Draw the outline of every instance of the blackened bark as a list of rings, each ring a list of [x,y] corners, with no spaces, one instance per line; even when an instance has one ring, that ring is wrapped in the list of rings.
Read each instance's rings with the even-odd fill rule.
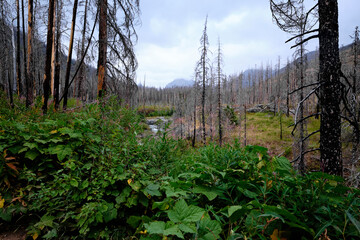
[[[77,98],[81,98],[83,94],[83,91],[82,87],[83,83],[86,79],[85,80],[86,75],[85,70],[85,64],[83,63],[81,63],[78,80],[77,93]],[[81,57],[84,55],[85,51],[85,41],[86,35],[87,17],[87,10],[88,0],[85,1],[84,14],[84,23],[82,32],[81,49]]]
[[[98,67],[98,87],[97,85],[98,97],[100,98],[104,96],[106,91],[106,74],[107,42],[107,0],[99,0],[100,15],[99,26],[99,46]]]
[[[290,113],[290,108],[289,104],[290,100],[289,101],[290,96],[289,91],[290,93],[290,65],[289,60],[288,60],[286,68],[287,80],[287,85],[286,102],[287,109],[286,114],[286,116],[289,117]]]
[[[24,11],[24,0],[21,0],[22,8],[22,24],[23,42],[23,50],[24,54],[23,56],[24,72],[25,84],[26,86],[24,87],[27,87],[28,78],[27,73],[27,62],[26,64],[27,58],[26,44],[25,33],[25,28]],[[23,89],[23,94],[22,94],[23,96],[25,91]]]
[[[50,90],[51,70],[51,60],[52,48],[53,28],[54,9],[55,7],[55,0],[49,0],[48,22],[47,37],[46,53],[45,70],[43,85],[44,93],[44,103],[42,109],[43,109],[43,113],[46,114],[47,112],[47,104],[50,94],[51,88]]]
[[[197,93],[197,85],[196,78],[195,76],[194,92],[194,101],[193,118],[193,134],[192,143],[192,147],[195,147],[196,137],[196,115],[197,99],[196,101],[197,97],[196,95]]]
[[[8,83],[9,91],[10,105],[12,109],[14,105],[13,99],[13,95],[11,83],[10,70],[8,70]]]
[[[55,109],[58,109],[59,107],[59,102],[60,74],[60,55],[59,50],[61,38],[61,31],[60,27],[61,21],[61,10],[62,6],[60,2],[58,2],[57,8],[56,31],[56,35],[55,42],[56,40],[55,49],[55,65],[54,84],[54,95]]]
[[[17,14],[17,45],[16,68],[16,73],[17,89],[17,93],[19,97],[22,95],[22,91],[21,76],[21,66],[20,57],[21,59],[20,52],[21,54],[20,47],[20,5],[19,0],[16,0]]]
[[[321,116],[320,139],[320,148],[321,154],[320,158],[322,170],[328,174],[342,175],[341,143],[340,139],[341,133],[340,105],[341,95],[339,74],[341,66],[340,63],[338,41],[339,43],[338,18],[338,4],[336,0],[319,0],[319,22],[320,70],[319,74],[321,83],[323,83],[320,89]]]

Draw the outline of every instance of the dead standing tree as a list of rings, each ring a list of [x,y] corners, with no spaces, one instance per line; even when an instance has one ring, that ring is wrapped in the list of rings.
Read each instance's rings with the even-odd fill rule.
[[[50,94],[51,88],[50,90],[51,68],[51,59],[52,49],[53,29],[54,20],[53,22],[54,15],[55,1],[56,0],[49,0],[48,20],[47,39],[46,50],[46,54],[45,71],[43,84],[44,94],[44,101],[42,109],[43,109],[43,113],[46,114],[47,112],[47,107],[48,101]]]
[[[197,63],[197,67],[200,71],[202,83],[201,108],[201,110],[202,136],[203,143],[205,146],[206,142],[206,134],[205,115],[205,111],[206,89],[206,85],[208,72],[209,66],[208,68],[209,62],[208,54],[209,48],[209,44],[207,32],[207,16],[206,18],[202,36],[200,40],[201,45],[200,49],[201,55],[199,62]]]
[[[311,39],[319,38],[319,82],[302,87],[304,88],[314,86],[316,87],[300,101],[304,103],[312,94],[319,93],[321,108],[320,143],[320,160],[321,170],[329,174],[342,175],[342,170],[343,166],[341,156],[342,154],[340,136],[341,136],[341,116],[340,105],[343,94],[343,87],[340,81],[341,71],[341,65],[339,55],[338,4],[336,0],[318,0],[318,3],[305,13],[306,18],[313,16],[319,23],[319,28],[315,29],[309,28],[290,39],[290,41],[296,38],[303,37],[302,41],[296,43],[295,47],[299,46]],[[299,6],[302,6],[304,0],[282,1],[277,2],[270,0],[271,9],[275,20],[281,27],[281,20],[293,19],[299,11]],[[295,123],[295,127],[301,122],[311,117],[311,115],[300,119],[296,119]],[[307,38],[308,34],[313,34]],[[293,25],[289,24],[290,28]]]
[[[271,0],[270,5],[274,20],[281,30],[295,35],[297,35],[289,40],[296,39],[296,43],[297,49],[295,53],[297,57],[298,75],[299,88],[292,93],[298,92],[299,97],[299,101],[296,113],[295,112],[295,127],[292,133],[294,134],[295,130],[298,130],[296,141],[298,144],[299,152],[298,156],[295,156],[293,161],[296,165],[297,169],[303,174],[305,173],[305,159],[304,157],[306,149],[305,144],[306,136],[306,121],[304,118],[304,87],[305,75],[304,58],[305,50],[304,46],[307,42],[302,40],[304,40],[304,35],[316,25],[317,21],[317,17],[312,14],[312,12],[316,7],[312,8],[309,12],[305,12],[304,7],[303,0],[291,1],[280,1],[276,3],[272,0]],[[298,124],[296,119],[300,119]]]
[[[218,47],[218,53],[216,61],[217,67],[217,75],[218,99],[218,125],[219,139],[219,143],[220,147],[222,145],[223,131],[222,122],[221,95],[221,80],[223,76],[222,71],[222,55],[220,39],[219,38]]]
[[[26,89],[26,106],[28,107],[33,103],[34,95],[34,72],[33,51],[33,23],[34,25],[33,18],[33,0],[29,0],[28,3],[28,23],[27,44],[27,58],[26,62],[27,66]]]
[[[102,97],[104,92],[109,91],[114,93],[124,98],[129,105],[134,91],[137,90],[137,86],[135,82],[135,72],[138,65],[133,48],[134,44],[137,40],[137,35],[134,27],[138,24],[139,8],[139,0],[114,0],[110,3],[106,0],[100,0],[99,3],[100,12],[99,35],[99,48],[98,71],[98,96]],[[119,15],[123,16],[120,18],[117,16]]]
[[[78,0],[75,0],[74,3],[72,21],[71,30],[69,46],[69,51],[67,59],[67,63],[65,79],[65,89],[64,94],[63,109],[65,110],[67,107],[67,100],[68,90],[70,85],[69,83],[71,67],[72,57],[73,45],[75,28],[76,24],[77,8],[78,4]]]

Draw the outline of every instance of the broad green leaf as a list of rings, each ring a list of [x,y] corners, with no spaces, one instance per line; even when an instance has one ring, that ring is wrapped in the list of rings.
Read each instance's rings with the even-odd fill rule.
[[[38,145],[35,143],[27,142],[22,146],[25,146],[31,149],[36,148],[38,148]]]
[[[178,188],[174,189],[176,188],[169,186],[167,186],[163,189],[165,189],[165,193],[167,197],[173,197],[186,196],[187,194],[187,192],[181,189]]]
[[[278,157],[280,158],[273,158],[271,162],[272,167],[271,171],[279,171],[283,172],[288,173],[292,170],[292,167],[290,162],[287,158],[283,157]]]
[[[190,206],[187,205],[184,199],[180,199],[182,200],[177,201],[173,210],[168,210],[168,215],[169,219],[175,223],[180,223],[178,222],[184,223],[195,222],[199,221],[205,212],[202,208],[195,206],[190,205]]]
[[[75,179],[71,179],[70,181],[70,185],[74,187],[78,187],[79,185],[78,181]]]
[[[237,211],[242,209],[244,207],[237,205],[233,206],[230,206],[228,209],[228,217],[230,217]]]
[[[72,154],[72,150],[70,146],[66,145],[55,145],[57,146],[49,147],[48,150],[50,154],[56,154],[59,160],[62,161],[65,157],[70,155]]]
[[[110,209],[103,214],[104,220],[106,223],[112,221],[110,220],[116,219],[117,215],[117,209],[113,208],[113,206],[108,208]]]
[[[211,190],[211,188],[202,186],[198,186],[193,189],[194,194],[195,193],[197,193],[204,194],[209,200],[210,201],[214,200],[218,195],[215,191]]]
[[[56,229],[52,229],[52,230],[46,233],[43,237],[43,238],[48,239],[53,239],[57,237],[58,237],[57,232],[57,230]]]
[[[215,240],[220,239],[219,234],[221,233],[222,229],[221,230],[221,225],[218,221],[214,220],[211,220],[209,216],[208,215],[201,219],[199,226],[199,240]]]
[[[188,180],[192,180],[200,177],[201,175],[202,174],[187,172],[189,173],[183,173],[178,175],[179,178],[184,178]]]
[[[115,199],[117,204],[120,204],[126,202],[132,190],[130,187],[125,187],[122,191],[120,195]]]
[[[173,200],[170,198],[165,198],[163,201],[159,202],[154,202],[152,206],[152,208],[153,210],[157,208],[160,210],[164,211],[169,209],[170,205],[170,204]]]
[[[179,229],[184,232],[187,233],[196,233],[196,227],[195,223],[183,223],[179,224]]]
[[[152,184],[148,185],[145,189],[145,191],[146,193],[151,195],[152,196],[162,196],[162,195],[159,190],[160,186],[159,184]]]
[[[163,235],[167,236],[170,235],[174,235],[182,239],[184,239],[184,237],[180,230],[178,225],[173,225],[175,226],[172,226],[168,228],[167,228],[163,231]]]
[[[128,182],[130,186],[133,190],[137,192],[139,191],[141,187],[141,183],[138,181],[130,181],[132,182]]]
[[[161,221],[155,221],[157,222],[152,222],[148,224],[145,224],[145,226],[147,230],[149,233],[150,234],[163,234],[165,229],[165,222]]]
[[[42,229],[42,228],[46,226],[47,227],[53,227],[53,222],[55,218],[54,216],[44,215],[36,225],[40,228]]]
[[[40,153],[35,149],[34,149],[27,151],[25,154],[25,158],[32,160],[33,160],[38,156],[39,156]]]

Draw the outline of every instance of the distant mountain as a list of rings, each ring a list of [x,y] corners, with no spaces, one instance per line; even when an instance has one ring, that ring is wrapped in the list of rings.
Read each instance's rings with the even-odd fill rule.
[[[194,82],[195,81],[183,79],[176,79],[174,80],[168,84],[167,84],[165,88],[184,87],[189,87],[193,86]]]

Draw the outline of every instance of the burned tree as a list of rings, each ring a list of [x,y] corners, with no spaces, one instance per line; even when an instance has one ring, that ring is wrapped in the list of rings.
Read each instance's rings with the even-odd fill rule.
[[[341,132],[341,114],[340,105],[343,94],[343,87],[340,81],[340,76],[342,76],[339,54],[338,5],[337,0],[320,0],[307,12],[303,11],[303,0],[291,1],[277,1],[270,0],[270,4],[274,19],[280,28],[284,30],[289,28],[293,30],[294,24],[298,22],[296,19],[299,14],[304,13],[303,23],[307,26],[309,20],[312,16],[319,24],[319,29],[312,29],[316,24],[311,24],[302,31],[298,32],[296,36],[288,40],[301,39],[292,47],[297,47],[314,38],[319,38],[319,82],[315,84],[311,84],[301,87],[301,89],[312,86],[316,86],[310,93],[303,98],[300,103],[305,101],[314,93],[318,92],[321,110],[320,141],[320,160],[321,170],[331,174],[342,175],[342,154],[340,138]],[[296,126],[310,117],[304,117],[295,122]]]
[[[69,46],[69,51],[67,59],[67,63],[65,79],[65,85],[64,96],[63,109],[66,109],[67,107],[67,100],[68,90],[70,85],[69,83],[71,66],[73,46],[74,36],[76,21],[77,12],[78,0],[75,0],[74,3],[72,21],[71,30]]]
[[[26,65],[27,63],[26,92],[26,107],[30,106],[33,102],[34,94],[34,77],[33,70],[34,72],[33,53],[33,0],[29,0],[28,3],[28,23],[27,44],[27,58]]]
[[[205,146],[206,142],[206,135],[205,114],[205,108],[206,90],[206,86],[208,70],[208,65],[209,61],[208,54],[209,45],[207,31],[207,16],[206,18],[202,36],[200,40],[201,46],[200,48],[201,56],[197,67],[200,71],[202,83],[201,82],[202,87],[201,102],[201,110],[202,136],[203,143]]]
[[[221,68],[222,62],[222,56],[220,38],[219,40],[218,47],[217,66],[217,77],[218,83],[217,81],[218,87],[218,124],[219,140],[219,144],[221,147],[222,143],[223,131],[222,126],[222,122],[221,95],[221,88],[222,70],[222,66]]]
[[[305,161],[304,154],[306,150],[305,143],[306,138],[306,119],[304,119],[304,83],[305,79],[304,72],[305,72],[304,61],[305,50],[304,46],[308,39],[304,39],[304,35],[312,31],[310,30],[317,24],[317,17],[313,13],[317,6],[313,7],[309,12],[305,12],[304,7],[303,0],[291,1],[279,1],[277,2],[270,0],[270,5],[273,17],[277,25],[284,31],[296,35],[289,40],[296,39],[296,45],[292,47],[297,47],[296,54],[297,59],[295,60],[298,71],[299,88],[297,90],[299,98],[297,110],[295,114],[295,126],[292,133],[294,134],[295,130],[299,130],[296,137],[299,147],[299,154],[294,158],[293,162],[295,162],[298,170],[303,174],[305,173]]]
[[[54,21],[53,20],[54,16],[55,0],[49,0],[48,18],[47,39],[46,50],[45,71],[43,84],[44,94],[44,101],[42,109],[43,109],[43,113],[46,114],[47,112],[47,107],[48,101],[50,94],[51,88],[50,90],[51,68],[51,61],[52,49],[53,29],[53,25]]]

